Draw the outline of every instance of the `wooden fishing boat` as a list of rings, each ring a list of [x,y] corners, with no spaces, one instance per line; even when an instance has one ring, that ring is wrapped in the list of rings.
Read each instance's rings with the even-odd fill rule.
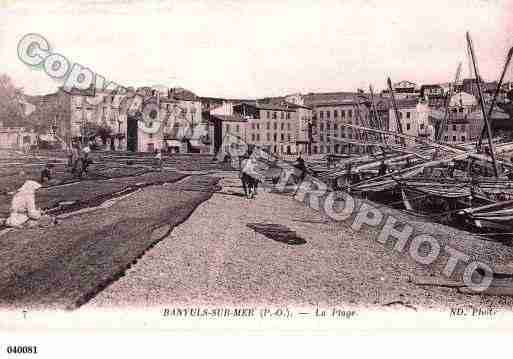
[[[468,224],[479,229],[503,231],[507,231],[511,232],[513,229],[513,200],[508,200],[494,203],[478,207],[466,208],[458,212],[458,215]]]
[[[424,178],[395,178],[399,185],[405,209],[415,211],[422,214],[429,213],[435,214],[444,213],[450,214],[454,211],[473,206],[480,206],[494,202],[494,200],[488,198],[479,189],[478,183],[468,180],[440,178]]]

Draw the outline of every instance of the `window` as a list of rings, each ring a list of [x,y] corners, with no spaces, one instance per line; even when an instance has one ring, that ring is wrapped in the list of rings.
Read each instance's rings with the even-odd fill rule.
[[[277,113],[275,112],[273,112],[272,118],[275,119],[277,118]]]
[[[324,118],[324,112],[322,111],[320,111],[320,117],[321,119]]]
[[[341,137],[344,138],[346,137],[345,132],[342,128],[341,130]]]
[[[284,119],[284,112],[280,112],[280,118],[283,119]]]
[[[465,136],[461,136],[461,141],[464,142],[465,142],[466,138]]]
[[[226,131],[229,132],[230,130],[230,125],[228,124],[226,124]]]
[[[462,113],[463,113],[463,108],[459,108],[459,112]]]
[[[331,151],[331,147],[328,145],[326,148],[326,153],[330,153]]]
[[[331,125],[328,121],[327,126],[327,130],[330,131]]]
[[[270,141],[270,133],[267,133],[266,137],[267,141]]]
[[[409,111],[407,111],[406,114],[406,118],[409,119],[410,119],[410,115],[411,116]]]
[[[323,154],[324,152],[324,146],[321,145],[320,148],[320,154]]]
[[[456,142],[456,136],[453,136],[453,142]]]
[[[288,142],[292,141],[291,140],[291,136],[289,133],[287,137],[288,138]]]
[[[334,110],[334,118],[337,118],[338,116],[338,110]]]
[[[330,111],[326,111],[326,118],[328,118],[329,120],[330,116]]]
[[[464,131],[465,131],[466,127],[466,125],[465,124],[461,124],[461,130]]]
[[[453,124],[452,126],[452,130],[455,131],[457,131],[457,129],[456,125]]]
[[[239,132],[240,131],[240,127],[237,123],[236,128],[236,132]]]
[[[273,124],[273,129],[276,130],[277,130],[277,124],[275,121]]]
[[[255,136],[254,132],[251,136],[251,140],[254,141],[255,141]]]
[[[424,129],[424,123],[421,123],[420,125],[420,129]]]
[[[320,123],[320,131],[323,131],[324,129],[324,123]]]
[[[313,148],[313,153],[316,154],[318,153],[318,148],[319,147],[315,146]]]
[[[282,132],[280,137],[282,142],[284,141],[284,135]]]
[[[254,131],[255,128],[255,123],[251,123],[253,124],[251,126]]]
[[[256,137],[257,142],[261,141],[260,140],[260,134],[257,134]]]
[[[284,124],[282,121],[281,125],[281,129],[283,132],[284,128]]]
[[[274,142],[277,142],[277,133],[275,133],[274,132],[273,137]]]
[[[406,124],[406,129],[409,130],[411,129],[411,124],[409,123]]]
[[[338,129],[338,125],[336,122],[333,126],[333,128],[336,132]]]
[[[444,141],[447,142],[448,140],[448,136],[446,136],[448,135],[444,136]]]
[[[267,122],[266,125],[266,129],[269,130],[270,128],[270,122]]]
[[[324,141],[324,135],[322,134],[320,134],[320,141]]]
[[[287,123],[287,130],[289,130],[290,132],[291,127],[290,123]]]
[[[351,118],[352,116],[352,110],[350,110],[352,109],[348,110],[348,117]]]
[[[286,114],[286,118],[289,119],[291,118],[291,116],[290,112],[287,112]]]
[[[340,115],[341,113],[341,118],[345,118],[345,111],[343,110],[341,110]]]
[[[266,116],[268,120],[270,117],[270,111],[267,111]]]
[[[256,126],[257,130],[259,130],[259,123],[257,123]]]

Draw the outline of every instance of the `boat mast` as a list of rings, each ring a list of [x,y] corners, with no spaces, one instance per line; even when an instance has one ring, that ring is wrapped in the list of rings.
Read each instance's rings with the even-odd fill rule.
[[[379,130],[383,130],[383,125],[381,121],[381,119],[378,115],[378,114],[374,99],[374,93],[372,85],[369,85],[369,89],[371,98],[371,105],[372,111],[374,115],[375,125]],[[384,134],[380,133],[378,136],[381,141],[382,142],[386,145],[387,144],[386,140],[386,136]],[[383,158],[385,158],[385,150],[383,146],[379,146],[382,152]]]
[[[396,103],[394,91],[390,77],[387,78],[387,83],[391,94],[392,102],[396,121],[397,131],[399,134],[403,134],[402,125],[399,118],[399,112],[397,107],[397,103]],[[405,146],[405,141],[402,137],[401,141],[404,146]]]
[[[492,112],[496,102],[499,93],[502,86],[503,81],[511,60],[513,55],[513,46],[509,51],[507,55],[506,61],[496,89],[488,112],[488,116],[491,120],[492,114]],[[486,128],[483,126],[477,146],[477,149],[480,149],[482,144],[482,140],[485,135]]]
[[[453,85],[449,89],[446,100],[444,116],[442,121],[437,128],[437,132],[435,136],[435,141],[439,143],[441,141],[443,133],[446,131],[448,120],[450,115],[449,110],[450,102],[453,95],[458,82],[459,82],[460,78],[462,64],[461,61],[458,65]]]
[[[472,60],[472,62],[476,79],[476,83],[479,97],[480,105],[487,132],[489,146],[494,168],[495,177],[498,177],[498,167],[496,161],[491,132],[491,128],[486,111],[482,94],[481,85],[480,83],[481,79],[478,69],[471,38],[469,33],[467,30],[466,36],[469,49]]]

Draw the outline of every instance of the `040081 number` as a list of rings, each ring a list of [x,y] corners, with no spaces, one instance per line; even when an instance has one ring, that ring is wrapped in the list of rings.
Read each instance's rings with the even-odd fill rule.
[[[10,354],[37,354],[37,346],[14,346],[10,345],[8,346],[7,347],[7,353]]]

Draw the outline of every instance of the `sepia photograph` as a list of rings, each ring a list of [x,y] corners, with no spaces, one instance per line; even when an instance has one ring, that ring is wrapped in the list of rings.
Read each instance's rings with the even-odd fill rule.
[[[282,331],[292,333],[455,329],[513,330],[513,2],[508,0],[396,1],[360,0],[190,0],[0,0],[0,330],[7,333],[141,330],[197,333]],[[0,357],[39,356],[45,345],[32,340],[0,341]]]

